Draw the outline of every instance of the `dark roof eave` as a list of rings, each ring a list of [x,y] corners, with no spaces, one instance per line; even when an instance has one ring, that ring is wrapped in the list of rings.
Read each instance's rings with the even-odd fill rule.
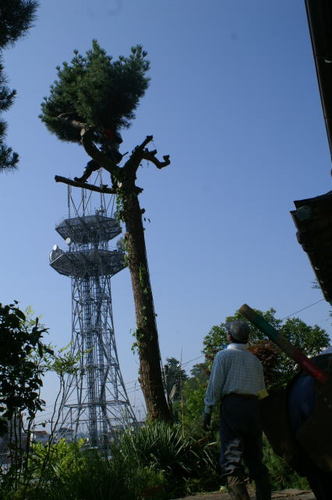
[[[331,156],[332,158],[332,34],[332,5],[331,0],[305,0],[308,21],[317,76],[323,112]]]

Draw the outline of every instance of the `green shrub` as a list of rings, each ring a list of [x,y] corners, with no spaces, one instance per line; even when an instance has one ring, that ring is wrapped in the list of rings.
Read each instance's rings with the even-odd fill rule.
[[[169,425],[159,422],[146,425],[139,429],[126,431],[111,448],[111,458],[107,459],[95,450],[87,449],[83,440],[72,443],[62,441],[47,448],[40,445],[33,445],[31,460],[28,465],[28,476],[14,487],[12,482],[6,484],[4,472],[2,478],[0,500],[78,500],[160,500],[165,500],[180,497],[200,491],[209,491],[218,489],[220,485],[220,477],[216,470],[219,452],[219,443],[208,441],[213,438],[212,434],[199,440],[183,432],[179,425]],[[269,470],[274,490],[294,487],[308,488],[307,482],[295,474],[283,460],[274,454],[268,442],[264,441],[264,459]]]
[[[192,491],[192,484],[196,484],[198,490],[213,488],[219,486],[219,480],[215,470],[215,462],[209,449],[203,441],[198,441],[184,433],[179,425],[171,425],[159,422],[154,422],[146,425],[138,430],[126,432],[112,452],[114,457],[121,455],[128,464],[133,462],[144,467],[151,467],[155,470],[162,472],[167,482],[167,498],[174,498]]]
[[[166,493],[166,483],[163,472],[147,465],[134,464],[135,466],[119,454],[114,457],[107,459],[95,450],[86,449],[83,441],[69,443],[62,441],[49,447],[38,445],[34,446],[29,465],[29,479],[13,488],[13,483],[2,483],[2,491],[1,500],[64,500],[105,500],[149,500],[164,500],[169,498]]]

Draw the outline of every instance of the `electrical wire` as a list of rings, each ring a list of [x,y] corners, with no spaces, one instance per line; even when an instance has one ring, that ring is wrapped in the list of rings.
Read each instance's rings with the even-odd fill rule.
[[[319,300],[302,308],[301,309],[294,312],[280,319],[282,320],[282,321],[292,316],[293,316],[298,313],[310,308],[319,303],[325,300],[324,298],[323,298]]]

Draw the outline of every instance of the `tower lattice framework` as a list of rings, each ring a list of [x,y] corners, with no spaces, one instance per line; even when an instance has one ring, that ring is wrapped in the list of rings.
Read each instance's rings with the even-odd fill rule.
[[[72,374],[66,376],[64,392],[60,409],[60,421],[57,427],[57,433],[67,438],[88,437],[91,446],[104,447],[122,429],[135,423],[136,419],[129,401],[120,369],[114,331],[112,307],[111,278],[126,267],[124,251],[119,247],[111,250],[108,243],[121,233],[121,227],[113,216],[114,198],[82,189],[79,199],[75,201],[72,188],[68,185],[68,217],[56,226],[56,230],[69,246],[65,252],[55,245],[50,255],[50,264],[58,273],[71,277],[72,291],[72,322],[71,353],[78,361],[78,366]],[[101,173],[98,172],[95,184],[102,185]]]

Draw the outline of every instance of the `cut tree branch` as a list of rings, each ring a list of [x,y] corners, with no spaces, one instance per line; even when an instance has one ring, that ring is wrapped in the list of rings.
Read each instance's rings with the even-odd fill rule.
[[[161,161],[156,158],[157,150],[150,151],[144,147],[154,139],[152,135],[146,137],[144,141],[138,146],[134,149],[130,157],[122,169],[129,171],[136,172],[142,160],[145,159],[152,162],[156,167],[160,169],[165,167],[170,164],[170,158],[168,154],[163,156],[164,161]]]
[[[146,150],[144,150],[142,158],[147,160],[153,163],[158,169],[162,169],[170,164],[170,159],[169,155],[164,155],[163,157],[164,161],[161,161],[157,159],[155,155],[156,155],[157,151],[156,150],[150,151]]]
[[[142,152],[143,151],[146,145],[153,140],[153,136],[151,135],[149,136],[147,136],[144,141],[143,141],[141,145],[138,146],[138,150],[139,148]]]
[[[64,183],[75,187],[79,187],[90,190],[102,193],[115,194],[116,194],[116,190],[110,188],[106,185],[97,186],[84,182],[75,181],[71,179],[65,177],[59,176],[55,176],[55,181],[58,182]]]

